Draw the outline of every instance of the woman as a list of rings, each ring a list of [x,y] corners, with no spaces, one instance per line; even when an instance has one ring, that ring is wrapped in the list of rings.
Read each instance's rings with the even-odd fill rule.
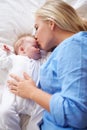
[[[77,14],[73,8],[67,4],[61,1],[61,2],[57,0],[51,0],[47,2],[38,10],[37,9],[35,23],[36,32],[35,36],[37,40],[38,44],[40,48],[45,50],[48,51],[56,46],[57,46],[52,53],[47,62],[43,65],[42,65],[40,73],[40,77],[38,85],[39,88],[37,88],[35,83],[25,72],[24,75],[25,80],[23,80],[15,75],[11,75],[11,77],[16,80],[7,81],[11,90],[13,93],[23,97],[31,99],[43,107],[45,110],[43,117],[43,122],[40,129],[43,130],[78,130],[87,130],[87,26]]]

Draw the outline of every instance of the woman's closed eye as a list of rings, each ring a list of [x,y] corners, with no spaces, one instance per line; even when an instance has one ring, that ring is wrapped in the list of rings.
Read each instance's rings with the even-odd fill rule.
[[[38,26],[36,25],[34,26],[36,31],[38,30]]]

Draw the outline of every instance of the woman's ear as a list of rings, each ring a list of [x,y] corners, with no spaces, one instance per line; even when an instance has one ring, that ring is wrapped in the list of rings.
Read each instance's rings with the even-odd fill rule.
[[[49,23],[48,23],[51,30],[54,30],[55,26],[55,25],[54,21],[49,21]]]

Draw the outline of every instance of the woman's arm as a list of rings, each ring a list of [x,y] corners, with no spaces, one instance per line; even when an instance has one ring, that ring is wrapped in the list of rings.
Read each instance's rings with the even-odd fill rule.
[[[28,98],[34,101],[40,105],[48,111],[50,111],[49,102],[50,104],[51,95],[45,92],[38,88],[37,87],[34,81],[25,73],[24,74],[24,80],[15,75],[12,74],[11,77],[15,80],[10,80],[8,81],[8,85],[12,93],[13,93],[24,98]]]

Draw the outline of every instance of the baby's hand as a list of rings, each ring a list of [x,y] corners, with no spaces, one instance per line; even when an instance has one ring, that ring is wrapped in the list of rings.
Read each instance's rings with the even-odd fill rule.
[[[7,52],[7,53],[11,52],[10,48],[6,45],[3,45],[3,50]]]

